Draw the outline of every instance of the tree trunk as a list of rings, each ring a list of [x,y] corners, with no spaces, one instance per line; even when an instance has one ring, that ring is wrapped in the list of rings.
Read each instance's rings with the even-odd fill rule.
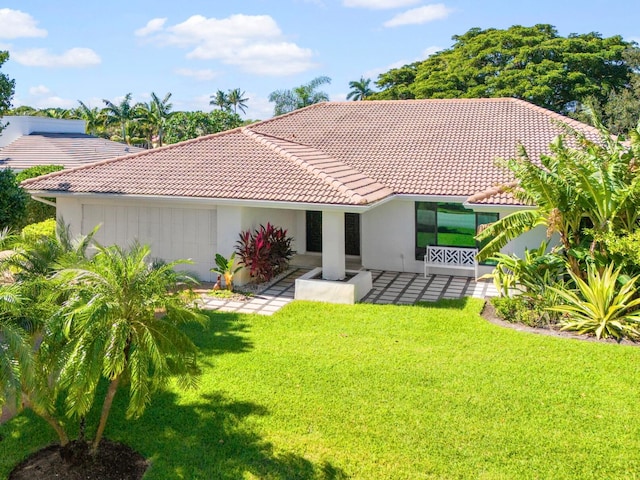
[[[96,435],[92,445],[91,453],[94,454],[96,453],[100,442],[104,432],[114,397],[117,391],[119,382],[119,377],[115,377],[110,383],[106,394]]]
[[[29,408],[35,413],[46,421],[56,432],[59,438],[60,445],[64,447],[70,442],[67,435],[59,421],[43,409],[35,407],[30,401],[27,395],[23,393],[23,405],[27,408]]]

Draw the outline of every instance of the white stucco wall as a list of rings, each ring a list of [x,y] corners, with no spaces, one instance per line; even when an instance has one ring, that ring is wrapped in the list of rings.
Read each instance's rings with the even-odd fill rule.
[[[398,199],[394,199],[362,214],[361,219],[361,259],[363,267],[370,269],[377,269],[412,272],[418,273],[423,271],[423,263],[415,260],[415,209],[413,201]]]
[[[217,212],[215,206],[183,206],[150,202],[102,201],[89,200],[63,199],[58,198],[58,215],[63,217],[65,223],[70,224],[72,233],[88,234],[96,225],[102,224],[95,237],[100,244],[107,245],[115,244],[126,247],[136,240],[151,247],[151,257],[171,261],[181,259],[191,259],[195,264],[180,266],[180,269],[194,272],[202,281],[210,281],[213,275],[208,271],[213,265],[213,260],[217,247]]]
[[[0,148],[5,146],[12,142],[21,136],[30,134],[35,132],[42,133],[85,133],[87,123],[83,120],[76,120],[60,119],[32,116],[5,116],[0,120],[3,125],[7,125],[0,135]]]

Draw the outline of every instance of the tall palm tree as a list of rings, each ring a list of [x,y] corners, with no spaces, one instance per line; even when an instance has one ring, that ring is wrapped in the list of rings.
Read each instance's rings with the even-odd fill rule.
[[[246,113],[246,107],[247,109],[246,101],[249,99],[243,96],[246,94],[238,88],[228,91],[227,98],[228,102],[233,108],[235,114],[239,108],[242,113]]]
[[[96,107],[90,108],[80,100],[78,100],[79,106],[77,110],[79,115],[86,123],[86,132],[93,135],[97,135],[105,128],[106,119],[104,112]]]
[[[215,94],[210,96],[210,105],[217,105],[220,110],[229,110],[230,106],[229,98],[227,93],[221,90],[217,90]]]
[[[155,125],[158,137],[158,146],[162,146],[163,144],[164,133],[167,120],[171,114],[173,106],[169,101],[172,95],[169,91],[161,100],[153,91],[151,94],[151,102],[152,110],[154,113]]]
[[[331,84],[331,79],[326,76],[320,76],[311,80],[309,83],[301,85],[290,90],[277,90],[269,94],[269,101],[275,103],[274,110],[274,115],[279,115],[293,111],[303,107],[324,101],[328,101],[329,97],[327,93],[322,91],[317,91],[317,88],[324,84]]]
[[[350,91],[346,98],[351,99],[358,101],[360,100],[364,100],[372,94],[374,93],[374,90],[370,88],[371,79],[362,77],[357,81],[350,81],[349,84]]]
[[[108,419],[113,399],[119,387],[124,384],[129,384],[128,417],[136,417],[142,414],[154,390],[163,385],[169,376],[176,373],[184,386],[194,385],[196,371],[196,347],[177,326],[186,321],[203,321],[203,316],[175,289],[181,284],[194,283],[190,277],[177,273],[173,269],[179,262],[151,266],[149,247],[135,243],[128,251],[116,246],[98,247],[98,252],[88,264],[82,268],[63,270],[58,274],[66,283],[71,295],[60,315],[69,342],[62,355],[65,361],[60,370],[59,384],[67,391],[66,406],[68,413],[83,416],[90,410],[99,380],[105,376],[109,383],[103,402],[102,412],[92,447],[93,452],[98,448]]]
[[[123,99],[117,104],[115,104],[109,100],[103,98],[108,116],[107,123],[115,123],[120,124],[122,136],[122,141],[130,145],[130,139],[127,133],[131,122],[135,119],[136,115],[134,106],[131,105],[132,93],[127,93]]]

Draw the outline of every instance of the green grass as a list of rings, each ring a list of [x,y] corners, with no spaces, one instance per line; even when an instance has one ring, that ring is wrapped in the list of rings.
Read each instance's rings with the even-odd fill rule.
[[[480,300],[461,300],[426,306],[339,306],[294,302],[272,317],[212,313],[209,329],[192,328],[190,332],[201,348],[204,371],[199,390],[183,392],[171,387],[159,393],[142,418],[126,423],[123,413],[126,394],[119,395],[106,436],[130,444],[154,463],[144,479],[424,479],[431,478],[454,479],[564,479],[640,478],[640,425],[637,406],[640,389],[640,348],[563,339],[518,332],[490,324],[479,317]],[[13,464],[54,438],[42,422],[23,414],[0,428],[0,477],[5,477]]]

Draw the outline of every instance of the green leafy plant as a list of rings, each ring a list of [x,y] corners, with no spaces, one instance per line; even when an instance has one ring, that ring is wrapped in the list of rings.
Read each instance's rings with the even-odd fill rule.
[[[547,309],[564,314],[560,322],[562,330],[570,330],[585,334],[594,334],[598,338],[614,338],[619,341],[625,338],[636,340],[640,335],[640,301],[636,284],[639,277],[634,277],[623,283],[620,276],[620,268],[614,269],[615,265],[611,264],[601,272],[589,265],[587,271],[586,281],[571,272],[571,275],[577,287],[577,291],[565,290],[554,287],[550,287],[564,303],[551,307]]]
[[[236,254],[234,251],[228,259],[216,252],[215,261],[216,266],[209,270],[223,276],[225,283],[226,290],[233,291],[233,278],[236,273],[244,267],[240,265],[234,268]]]

